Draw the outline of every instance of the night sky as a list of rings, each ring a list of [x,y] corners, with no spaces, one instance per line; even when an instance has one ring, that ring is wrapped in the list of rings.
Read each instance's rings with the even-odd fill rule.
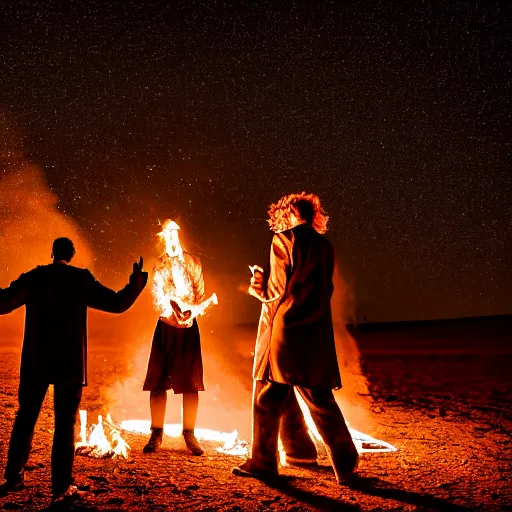
[[[330,217],[328,237],[335,246],[341,271],[357,300],[357,315],[370,321],[437,318],[512,313],[510,153],[511,9],[503,2],[358,2],[280,2],[207,1],[163,2],[23,2],[1,2],[0,137],[4,175],[11,172],[19,151],[43,169],[50,187],[59,199],[58,208],[78,224],[96,256],[95,273],[101,276],[114,265],[124,268],[140,252],[153,250],[159,221],[172,216],[182,225],[188,249],[203,256],[207,270],[248,280],[247,264],[265,263],[271,234],[266,223],[266,206],[284,194],[305,190],[319,194]],[[241,293],[233,288],[233,301]]]

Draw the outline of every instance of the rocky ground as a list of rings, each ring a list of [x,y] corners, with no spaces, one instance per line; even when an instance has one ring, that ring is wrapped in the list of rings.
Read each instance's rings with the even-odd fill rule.
[[[364,370],[370,381],[373,415],[377,420],[377,435],[398,447],[396,453],[362,454],[358,480],[348,486],[338,486],[324,456],[316,471],[283,468],[284,482],[270,486],[255,480],[233,476],[230,469],[243,459],[218,453],[214,443],[206,444],[206,455],[195,458],[187,453],[180,439],[166,438],[161,452],[151,455],[141,453],[146,437],[138,434],[126,434],[125,438],[132,448],[128,460],[76,458],[75,475],[82,496],[67,509],[93,511],[210,510],[254,511],[265,510],[297,511],[308,510],[508,510],[512,507],[511,462],[512,411],[511,406],[512,375],[510,371],[512,356],[508,350],[486,352],[485,346],[479,351],[438,354],[388,351],[382,345],[379,350],[368,350],[364,357]],[[45,510],[50,504],[50,453],[53,429],[52,398],[49,392],[40,417],[26,476],[27,489],[0,498],[0,510]],[[8,440],[16,409],[19,350],[12,346],[0,346],[0,467],[5,465]],[[95,371],[93,363],[90,386],[84,396],[83,406],[91,410],[100,408],[98,388],[113,379],[112,372],[103,375],[104,366]]]

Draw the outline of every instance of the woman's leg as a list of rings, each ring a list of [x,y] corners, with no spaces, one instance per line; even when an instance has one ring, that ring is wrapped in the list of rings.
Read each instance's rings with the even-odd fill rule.
[[[147,444],[143,450],[146,453],[151,453],[157,451],[161,446],[163,438],[163,429],[164,425],[167,399],[167,393],[165,389],[160,391],[150,391],[150,398],[151,422],[151,436]]]
[[[204,452],[195,436],[194,431],[197,417],[198,407],[198,391],[193,392],[183,393],[182,408],[183,436],[188,449],[195,455],[202,455]]]
[[[167,393],[165,389],[161,391],[151,391],[150,396],[151,423],[151,428],[163,429],[165,418],[167,398]]]

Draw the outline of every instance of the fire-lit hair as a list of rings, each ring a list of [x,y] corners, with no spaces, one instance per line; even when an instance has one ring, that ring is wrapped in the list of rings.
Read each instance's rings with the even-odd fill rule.
[[[286,195],[281,198],[276,202],[270,205],[268,212],[269,217],[268,222],[272,231],[277,233],[291,228],[290,217],[292,213],[297,214],[307,223],[311,225],[318,233],[323,234],[327,231],[328,216],[321,206],[319,197],[315,194],[308,194],[303,192]]]

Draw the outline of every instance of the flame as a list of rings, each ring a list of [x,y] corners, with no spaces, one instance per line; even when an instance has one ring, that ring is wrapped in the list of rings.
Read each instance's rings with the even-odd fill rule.
[[[79,455],[86,455],[95,458],[114,458],[121,457],[127,459],[130,447],[124,440],[109,415],[107,415],[106,421],[111,439],[110,442],[105,432],[102,415],[98,415],[98,422],[93,427],[87,441],[87,410],[79,410],[80,420],[80,440],[75,446],[75,452]]]
[[[216,448],[217,452],[235,456],[247,456],[249,451],[248,448],[248,443],[240,438],[237,430],[230,432],[222,432],[215,430],[196,428],[194,432],[197,439],[222,443],[221,447]],[[149,435],[151,432],[151,422],[147,420],[126,420],[121,422],[120,427],[123,431],[145,434]],[[164,434],[171,437],[176,438],[180,437],[182,433],[182,428],[181,424],[164,424]]]
[[[351,428],[347,422],[348,429],[355,445],[359,453],[374,453],[393,452],[397,451],[397,448],[386,442],[372,437],[366,434]],[[318,441],[323,443],[322,438],[318,431],[307,406],[300,394],[295,392],[297,398],[303,414],[307,426],[311,435]]]
[[[155,268],[153,287],[153,295],[156,308],[159,310],[161,318],[171,324],[188,327],[192,326],[193,319],[203,314],[210,305],[219,303],[215,293],[205,300],[204,295],[204,283],[201,265],[197,259],[184,252],[180,242],[178,232],[180,228],[177,223],[169,219],[164,222],[162,230],[158,235],[165,242],[165,254],[159,259]]]
[[[127,459],[130,447],[121,436],[121,431],[150,435],[151,431],[151,422],[147,420],[124,420],[118,426],[113,422],[111,416],[107,413],[106,422],[111,440],[106,435],[102,416],[98,415],[98,422],[92,426],[88,441],[87,438],[87,410],[80,410],[80,441],[75,445],[76,453],[80,455],[86,455],[94,458],[121,457]],[[243,457],[249,455],[249,443],[240,438],[237,430],[230,432],[223,432],[211,429],[195,428],[195,435],[200,440],[216,442],[222,445],[215,450],[219,452],[228,455]],[[397,448],[389,443],[372,437],[349,427],[350,434],[359,453],[373,453],[396,452]],[[296,394],[311,436],[317,441],[323,443],[322,439],[314,423],[308,408],[300,395]],[[174,438],[179,438],[182,433],[182,424],[164,424],[164,434]],[[286,455],[280,438],[278,442],[280,465],[286,467]]]

